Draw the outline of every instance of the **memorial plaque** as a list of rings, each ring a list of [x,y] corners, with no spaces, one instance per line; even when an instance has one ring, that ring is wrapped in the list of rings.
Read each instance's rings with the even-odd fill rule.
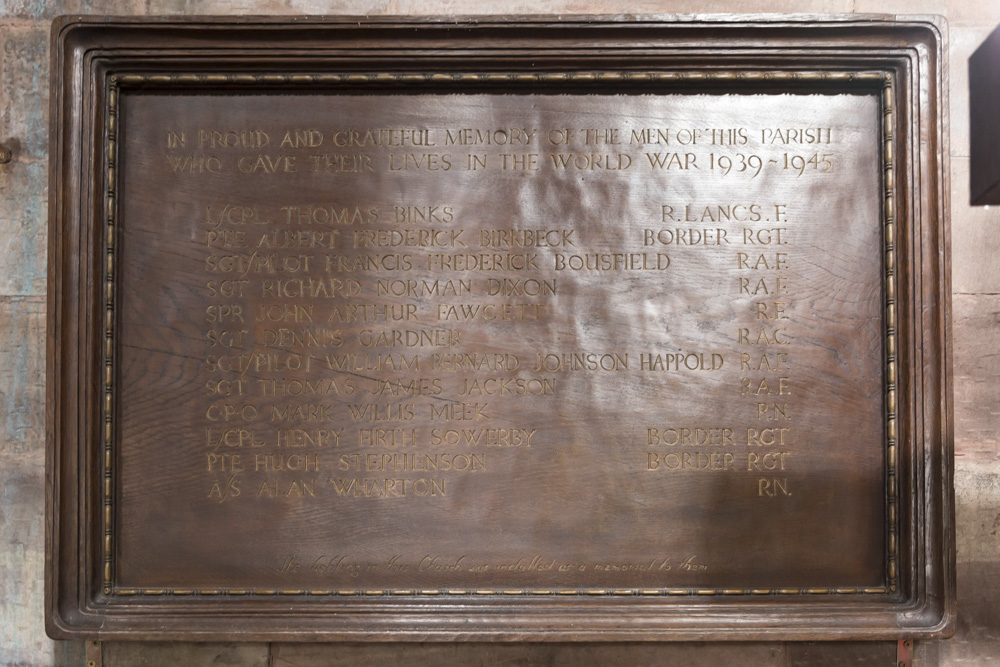
[[[707,20],[287,21],[62,19],[54,27],[50,355],[49,632],[58,637],[410,640],[612,640],[886,637],[947,634],[953,614],[948,278],[939,24],[824,18],[811,22]]]

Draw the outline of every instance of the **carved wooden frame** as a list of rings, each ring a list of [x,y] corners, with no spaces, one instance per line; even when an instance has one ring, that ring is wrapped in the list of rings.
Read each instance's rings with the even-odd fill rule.
[[[725,17],[682,21],[601,19],[417,20],[156,20],[61,19],[53,28],[53,69],[50,225],[47,564],[47,628],[54,637],[297,640],[616,640],[878,638],[947,634],[953,621],[954,565],[950,372],[946,135],[943,26],[931,18],[897,22],[831,17],[757,20]],[[887,518],[885,586],[875,588],[470,590],[135,589],[117,586],[114,574],[114,497],[117,156],[117,100],[131,88],[303,88],[423,90],[517,89],[538,84],[601,91],[616,87],[729,91],[862,90],[878,95],[883,118],[884,350]],[[474,68],[461,60],[475,54]],[[601,55],[580,53],[581,45]]]

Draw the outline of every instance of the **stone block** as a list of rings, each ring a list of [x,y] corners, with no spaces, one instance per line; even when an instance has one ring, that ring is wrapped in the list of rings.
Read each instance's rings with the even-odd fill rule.
[[[0,166],[0,296],[40,296],[46,293],[47,222],[46,164],[42,162],[15,162]]]
[[[46,307],[44,297],[0,297],[0,347],[3,351],[0,372],[0,454],[6,461],[22,461],[36,467],[40,484],[44,458],[45,434],[45,358],[46,352],[45,317]],[[37,501],[37,515],[44,505],[42,491],[39,486]]]
[[[401,13],[393,9],[395,0],[337,0],[333,2],[322,2],[314,0],[149,0],[146,9],[147,14],[160,15],[269,15],[273,16],[290,15],[371,15]]]
[[[1000,466],[996,455],[984,460],[976,460],[968,456],[962,456],[956,463],[956,475],[955,479],[956,505],[957,559],[959,563],[986,562],[995,559],[1000,552]],[[966,593],[978,594],[978,589],[972,588]]]
[[[437,14],[458,15],[489,14],[692,14],[745,12],[746,13],[847,13],[851,11],[851,2],[847,0],[759,0],[755,1],[713,0],[678,0],[668,3],[657,0],[636,0],[632,2],[617,0],[610,2],[598,0],[553,0],[538,2],[527,0],[485,4],[476,0],[394,0],[392,11],[412,15]]]
[[[0,11],[0,17],[5,17],[23,19],[50,20],[58,15],[79,14],[93,14],[120,15],[141,14],[144,7],[144,0],[5,0]]]
[[[0,532],[3,538],[0,542],[0,659],[0,664],[42,664],[47,661],[46,645],[50,643],[45,636],[39,612],[42,608],[44,559],[44,519],[39,509],[44,506],[44,472],[41,457],[34,463],[21,458],[10,457],[5,453],[0,456]]]
[[[996,444],[1000,443],[1000,404],[997,400],[997,389],[1000,385],[1000,357],[996,352],[1000,344],[1000,294],[956,294],[953,299],[955,436],[956,455],[959,461],[965,458],[998,461]]]
[[[919,15],[945,15],[951,27],[964,26],[995,26],[1000,20],[1000,6],[992,0],[856,0],[853,12],[860,13],[886,14],[906,16]]]
[[[22,161],[44,160],[48,151],[48,53],[49,33],[48,26],[44,24],[4,29],[0,35],[0,128],[0,140],[12,149],[15,163]]]
[[[46,637],[42,620],[44,556],[44,494],[45,344],[45,297],[0,297],[0,380],[0,665],[82,665],[82,648],[79,643],[53,642]]]
[[[146,11],[151,14],[176,14],[199,15],[212,14],[374,15],[461,15],[530,14],[701,14],[714,12],[779,13],[847,13],[851,11],[851,0],[760,0],[754,3],[747,0],[677,0],[666,7],[661,0],[648,0],[603,2],[596,0],[511,0],[507,2],[485,4],[478,0],[340,0],[333,2],[318,0],[156,0],[148,0]]]
[[[962,157],[951,158],[951,174],[952,282],[954,295],[983,293],[990,294],[1000,293],[1000,214],[1000,207],[972,207],[969,203],[969,159]]]

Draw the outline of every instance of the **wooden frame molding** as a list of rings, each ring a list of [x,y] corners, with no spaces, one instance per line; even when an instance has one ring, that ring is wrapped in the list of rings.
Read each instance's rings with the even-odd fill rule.
[[[954,540],[947,141],[944,29],[939,18],[723,17],[670,20],[655,18],[356,19],[196,18],[116,19],[65,16],[53,25],[49,286],[46,623],[54,638],[294,641],[618,641],[889,638],[949,635],[954,619]],[[842,474],[880,496],[876,512],[846,519],[878,538],[879,572],[848,565],[817,577],[807,564],[780,574],[706,575],[685,580],[636,575],[613,585],[593,567],[574,578],[543,574],[450,579],[448,573],[322,581],[314,576],[284,584],[273,566],[258,577],[244,555],[234,560],[233,577],[197,574],[199,555],[177,556],[179,570],[160,571],[146,525],[155,516],[177,540],[209,541],[163,505],[173,492],[159,489],[148,505],[137,488],[159,483],[134,462],[168,445],[170,429],[198,431],[182,379],[204,376],[181,370],[190,344],[183,315],[202,316],[207,300],[151,323],[132,305],[172,289],[170,301],[184,300],[187,270],[167,268],[186,231],[144,247],[135,234],[158,234],[155,226],[131,225],[142,202],[171,201],[138,174],[147,159],[139,139],[155,100],[192,99],[191,113],[209,115],[226,100],[288,97],[335,99],[356,96],[458,100],[552,95],[574,100],[620,96],[809,97],[832,96],[869,101],[878,116],[867,120],[878,145],[871,153],[879,174],[852,174],[860,193],[873,192],[876,227],[857,231],[877,239],[876,254],[857,257],[882,266],[865,289],[875,294],[877,335],[858,385],[880,385],[871,398],[849,396],[825,418],[849,431],[856,412],[859,430],[878,431],[875,443],[857,445],[876,466],[877,481],[863,465]],[[135,396],[143,372],[173,377],[179,388],[151,408]],[[258,503],[247,510],[248,522],[267,532],[298,511],[291,503],[269,511]],[[787,533],[786,558],[813,558],[800,527]],[[819,529],[835,515],[817,495],[801,512],[817,508]],[[136,346],[147,327],[164,329],[163,338],[151,342],[148,354]],[[763,198],[782,191],[778,176],[764,176]],[[693,527],[717,514],[697,499]],[[760,549],[750,531],[731,545],[734,550]],[[331,521],[347,510],[319,509],[310,521]],[[834,346],[833,359],[849,367],[851,346]],[[694,563],[691,556],[660,559],[661,569]],[[566,551],[586,551],[586,537],[565,538]],[[178,250],[180,268],[195,253],[204,244]],[[363,534],[361,518],[346,518],[346,530]],[[214,553],[215,547],[192,543],[191,554]],[[489,514],[473,493],[465,506]],[[169,475],[165,483],[187,490],[187,481]],[[827,288],[811,288],[810,299],[823,300]],[[408,504],[414,526],[427,518]],[[135,286],[148,265],[149,287]],[[540,541],[546,554],[564,543]],[[271,563],[284,552],[264,546]],[[572,504],[572,496],[560,489],[555,499]],[[222,538],[246,551],[236,534]],[[299,568],[291,554],[280,568]],[[497,559],[515,560],[499,547]]]

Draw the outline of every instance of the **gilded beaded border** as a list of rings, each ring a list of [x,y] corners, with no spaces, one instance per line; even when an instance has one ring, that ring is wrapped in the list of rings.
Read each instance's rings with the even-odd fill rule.
[[[125,74],[109,76],[105,114],[106,220],[104,286],[103,424],[103,473],[102,478],[103,590],[106,596],[232,596],[378,597],[435,596],[651,596],[656,597],[885,595],[898,589],[898,526],[897,379],[896,298],[894,78],[891,73],[882,71],[843,72],[829,71],[715,71],[526,73],[451,73],[193,74]],[[333,589],[179,589],[115,587],[113,579],[113,451],[115,271],[117,213],[118,121],[121,86],[228,85],[274,85],[281,86],[320,85],[476,83],[494,84],[557,83],[730,83],[735,82],[765,82],[881,83],[882,134],[885,331],[887,511],[886,586],[851,588],[680,588],[548,589],[397,589],[375,590]]]

